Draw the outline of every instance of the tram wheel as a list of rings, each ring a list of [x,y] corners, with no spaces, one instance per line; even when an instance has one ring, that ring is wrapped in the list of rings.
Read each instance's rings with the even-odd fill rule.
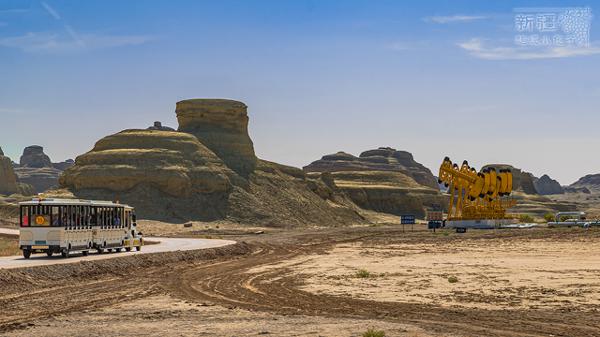
[[[31,250],[26,249],[24,250],[23,251],[23,255],[25,259],[29,259],[31,255]]]
[[[61,256],[64,258],[69,258],[70,256],[70,251],[67,249],[66,249],[61,252]]]
[[[122,250],[122,248],[116,248],[116,252],[119,252],[119,254]]]
[[[84,256],[88,256],[89,251],[82,251],[82,255]]]
[[[136,251],[141,251],[141,246],[136,246]]]
[[[47,256],[50,257],[53,255],[53,250],[50,250],[50,249],[46,251]]]
[[[132,251],[131,250],[131,247],[127,247],[124,249],[128,252]]]

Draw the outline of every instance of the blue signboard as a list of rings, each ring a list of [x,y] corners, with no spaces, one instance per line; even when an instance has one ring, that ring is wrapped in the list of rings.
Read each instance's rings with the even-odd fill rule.
[[[413,215],[401,215],[401,224],[415,224],[415,216]]]

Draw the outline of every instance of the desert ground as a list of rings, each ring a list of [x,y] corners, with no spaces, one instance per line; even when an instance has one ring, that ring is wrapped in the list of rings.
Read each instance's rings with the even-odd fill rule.
[[[166,253],[119,257],[115,259],[0,271],[0,333],[7,336],[148,336],[249,336],[260,335],[283,336],[361,336],[369,329],[385,332],[386,336],[600,336],[600,228],[586,230],[581,228],[471,231],[463,235],[444,229],[433,233],[418,224],[413,231],[398,225],[281,231],[252,229],[244,232],[234,224],[184,226],[171,224],[179,236],[207,235],[236,240],[236,245],[199,251]],[[159,229],[166,224],[147,222],[145,227]]]

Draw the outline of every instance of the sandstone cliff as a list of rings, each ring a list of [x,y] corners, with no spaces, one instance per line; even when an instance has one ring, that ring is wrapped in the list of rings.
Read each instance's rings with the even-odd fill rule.
[[[361,153],[359,157],[343,152],[324,156],[320,159],[304,167],[304,171],[316,178],[326,172],[332,177],[334,185],[345,193],[359,206],[371,210],[399,215],[404,214],[413,214],[421,218],[425,216],[426,208],[444,207],[447,202],[445,197],[441,195],[437,182],[430,170],[415,161],[410,153],[389,148],[379,148]]]
[[[176,106],[176,112],[179,125],[179,131],[193,134],[201,142],[209,148],[231,168],[240,175],[245,176],[254,171],[257,160],[252,142],[248,134],[248,122],[247,107],[243,102],[221,99],[192,99],[178,102]]]
[[[18,192],[17,178],[14,172],[12,162],[9,158],[4,156],[2,149],[0,147],[0,194],[9,195],[13,194]]]
[[[61,186],[69,190],[54,191],[59,194],[94,199],[118,200],[135,206],[140,216],[144,218],[174,221],[227,219],[238,222],[280,227],[311,225],[343,225],[363,220],[359,209],[348,199],[334,190],[322,179],[312,179],[299,169],[257,159],[247,131],[248,118],[245,104],[236,101],[203,99],[177,102],[177,116],[180,124],[178,132],[157,130],[128,130],[100,139],[90,152],[77,157],[74,166],[65,171],[60,180]]]

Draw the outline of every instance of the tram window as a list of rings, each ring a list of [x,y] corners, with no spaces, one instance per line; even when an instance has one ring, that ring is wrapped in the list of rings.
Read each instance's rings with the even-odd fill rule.
[[[20,209],[21,221],[21,225],[22,227],[26,227],[30,226],[30,207],[28,206],[22,206]]]
[[[60,226],[60,215],[59,206],[52,206],[51,209],[51,213],[50,211],[52,226],[55,227]]]
[[[32,206],[22,206],[20,212],[20,220],[21,226],[44,227],[51,226],[51,207],[46,205],[34,205]]]
[[[93,226],[97,226],[98,224],[98,218],[97,207],[91,207],[90,210],[90,224]]]

